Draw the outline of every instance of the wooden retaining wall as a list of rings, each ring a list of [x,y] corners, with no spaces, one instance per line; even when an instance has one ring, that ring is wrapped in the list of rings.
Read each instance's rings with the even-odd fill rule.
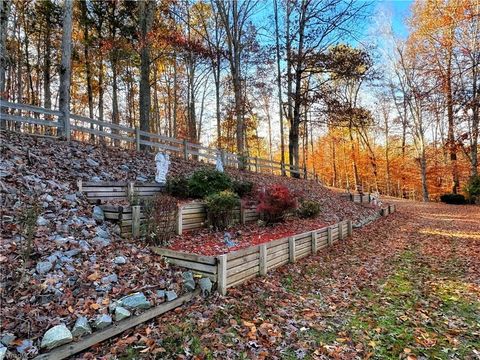
[[[146,198],[154,196],[163,190],[165,186],[160,184],[154,183],[126,182],[84,182],[81,180],[77,181],[78,190],[86,194],[86,196],[90,203],[100,204],[115,200],[126,200],[134,196],[141,198]]]
[[[214,257],[185,253],[159,248],[153,248],[155,253],[165,256],[168,262],[184,267],[204,276],[208,276],[218,283],[217,289],[222,295],[226,294],[227,288],[238,285],[258,275],[264,275],[269,271],[288,263],[293,263],[311,254],[316,254],[319,250],[332,245],[348,236],[351,236],[353,230],[351,221],[347,220],[336,224],[266,243],[250,247]],[[383,217],[396,211],[395,205],[390,205],[378,211]]]

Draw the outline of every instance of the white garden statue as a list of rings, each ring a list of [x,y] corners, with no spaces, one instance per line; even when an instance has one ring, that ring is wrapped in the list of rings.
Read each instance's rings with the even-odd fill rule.
[[[216,170],[223,173],[224,171],[224,169],[222,159],[221,152],[219,151],[217,151],[216,156]]]
[[[166,183],[166,178],[168,171],[170,162],[169,158],[169,154],[165,154],[160,152],[155,155],[156,168],[156,173],[155,180],[157,183],[164,184]]]

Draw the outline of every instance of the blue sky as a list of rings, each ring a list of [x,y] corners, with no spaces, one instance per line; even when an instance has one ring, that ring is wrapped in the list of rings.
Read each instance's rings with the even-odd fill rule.
[[[408,30],[405,24],[405,18],[409,16],[410,12],[410,8],[413,0],[380,0],[376,1],[377,9],[382,8],[386,10],[392,14],[392,24],[395,34],[402,37],[406,37],[408,34]]]

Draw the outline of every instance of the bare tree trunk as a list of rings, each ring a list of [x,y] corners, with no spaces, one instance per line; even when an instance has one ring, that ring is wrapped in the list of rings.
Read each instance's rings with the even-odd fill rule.
[[[446,84],[447,111],[448,125],[448,137],[447,139],[451,165],[452,167],[452,178],[453,182],[452,187],[452,193],[456,194],[459,189],[459,176],[458,172],[456,144],[455,140],[454,129],[453,97],[452,82],[452,60],[450,54],[447,65]]]
[[[71,70],[72,31],[72,22],[73,0],[65,0],[64,4],[63,25],[63,29],[61,51],[60,82],[59,93],[59,108],[62,114],[62,119],[63,127],[61,130],[61,135],[69,141],[70,139],[70,92]]]
[[[8,59],[7,51],[6,46],[6,42],[8,25],[8,21],[10,10],[10,0],[0,0],[0,99],[7,100],[6,83],[6,71]],[[2,119],[0,122],[0,129],[6,129],[6,122]],[[0,112],[3,113],[4,109],[0,107]]]
[[[277,0],[274,0],[274,9],[275,27],[276,49],[276,54],[277,76],[278,97],[279,105],[279,114],[280,136],[281,164],[285,164],[285,149],[284,138],[283,115],[282,87],[281,75],[280,58],[281,58],[280,51],[280,39],[279,30],[278,11],[278,7]],[[282,171],[282,175],[286,175],[284,171]]]
[[[173,91],[173,137],[177,137],[178,135],[177,125],[178,109],[178,96],[177,92],[178,82],[177,58],[175,53],[174,58],[174,70]]]
[[[140,129],[148,133],[150,124],[150,107],[151,103],[150,78],[150,45],[148,35],[152,27],[154,8],[154,2],[150,0],[146,0],[138,2],[139,10],[140,40],[141,44],[140,53],[140,58],[141,62],[140,69],[140,88],[139,92],[140,120]],[[141,143],[141,149],[144,150],[148,147]],[[142,136],[143,140],[146,137]]]
[[[93,91],[92,84],[92,78],[89,47],[90,47],[89,29],[90,25],[88,21],[88,16],[87,1],[80,1],[82,12],[84,42],[84,52],[85,70],[87,86],[88,107],[89,111],[89,118],[93,120],[94,116]],[[92,132],[89,137],[91,142],[95,142],[95,136]],[[92,122],[90,125],[90,129],[94,130],[94,125]]]

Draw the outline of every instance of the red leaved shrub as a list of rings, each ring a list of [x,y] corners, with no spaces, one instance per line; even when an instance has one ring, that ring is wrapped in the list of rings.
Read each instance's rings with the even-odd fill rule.
[[[257,210],[261,215],[263,219],[268,223],[273,223],[282,221],[288,212],[295,209],[297,205],[297,202],[295,197],[287,187],[275,184],[265,188],[260,191],[258,196],[259,198],[259,205],[257,206]]]

